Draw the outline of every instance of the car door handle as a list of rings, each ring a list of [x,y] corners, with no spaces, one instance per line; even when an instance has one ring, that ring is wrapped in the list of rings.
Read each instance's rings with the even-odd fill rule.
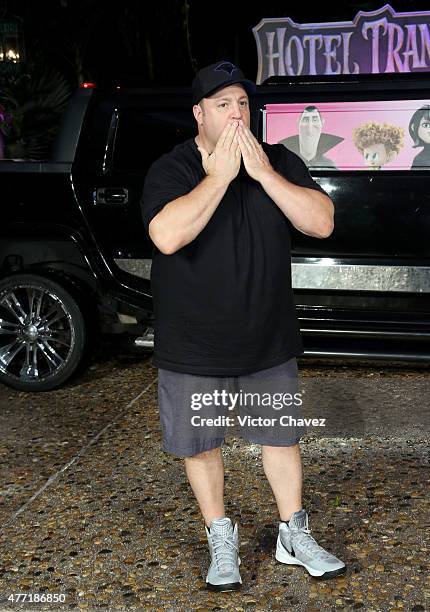
[[[95,205],[102,204],[128,204],[128,189],[126,188],[102,187],[104,188],[96,188],[93,199]]]

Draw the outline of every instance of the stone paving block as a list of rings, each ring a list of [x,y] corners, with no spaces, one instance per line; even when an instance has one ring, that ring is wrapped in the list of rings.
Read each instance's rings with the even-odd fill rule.
[[[424,368],[302,365],[302,383],[308,394],[307,415],[319,415],[323,404],[331,421],[330,431],[311,431],[301,442],[305,478],[304,503],[310,514],[310,526],[317,541],[346,562],[348,574],[330,581],[313,580],[303,568],[280,565],[274,557],[278,518],[275,502],[261,466],[260,446],[248,444],[231,433],[223,446],[227,514],[239,522],[243,587],[239,593],[208,593],[204,583],[209,557],[202,519],[185,475],[182,460],[160,451],[161,436],[157,406],[156,371],[147,359],[120,360],[108,355],[72,385],[48,394],[27,394],[0,387],[0,524],[0,610],[97,610],[287,610],[425,610],[429,608],[429,432],[428,428],[429,388],[427,372]],[[63,593],[65,602],[13,603],[7,597],[16,593],[36,594],[47,599]]]

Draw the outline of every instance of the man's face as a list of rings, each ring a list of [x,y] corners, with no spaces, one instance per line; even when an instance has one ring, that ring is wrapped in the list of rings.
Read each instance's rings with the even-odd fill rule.
[[[318,143],[322,130],[322,121],[319,113],[316,109],[312,111],[305,111],[303,112],[299,122],[299,134],[300,140],[311,142]]]
[[[364,159],[367,166],[374,167],[380,167],[390,161],[390,157],[387,152],[386,146],[382,142],[377,144],[373,144],[367,147],[363,150]]]
[[[233,120],[237,120],[241,119],[248,128],[250,127],[250,120],[249,101],[248,96],[245,90],[240,84],[229,86],[204,99],[203,104],[195,107],[195,116],[199,123],[199,128],[204,134],[210,143],[214,146],[218,140],[225,126]]]
[[[422,117],[420,121],[420,124],[418,130],[418,135],[421,140],[425,143],[430,143],[430,121],[427,117]]]

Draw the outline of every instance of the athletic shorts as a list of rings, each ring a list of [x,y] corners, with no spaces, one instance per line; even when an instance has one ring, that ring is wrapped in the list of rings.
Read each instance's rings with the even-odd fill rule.
[[[243,376],[231,377],[203,376],[158,369],[158,392],[159,410],[162,433],[162,451],[181,457],[189,457],[208,450],[222,446],[227,433],[238,434],[249,443],[273,446],[291,446],[297,444],[307,430],[299,421],[303,418],[301,411],[302,398],[299,388],[297,360],[293,358],[281,364]]]

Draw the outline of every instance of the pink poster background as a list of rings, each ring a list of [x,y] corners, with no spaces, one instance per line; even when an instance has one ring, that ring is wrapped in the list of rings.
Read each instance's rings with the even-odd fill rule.
[[[410,169],[414,157],[423,150],[422,147],[413,148],[413,142],[409,132],[409,123],[413,113],[421,107],[430,104],[430,100],[401,100],[397,101],[379,101],[324,103],[312,102],[288,104],[266,104],[266,143],[274,144],[287,137],[298,134],[298,122],[303,109],[308,106],[313,105],[318,109],[324,122],[322,132],[342,137],[346,139],[328,151],[325,155],[333,161],[338,169],[361,169],[368,168],[365,164],[362,154],[356,148],[352,139],[352,135],[354,128],[371,121],[393,125],[404,129],[404,145],[394,160],[384,165],[382,170]]]

